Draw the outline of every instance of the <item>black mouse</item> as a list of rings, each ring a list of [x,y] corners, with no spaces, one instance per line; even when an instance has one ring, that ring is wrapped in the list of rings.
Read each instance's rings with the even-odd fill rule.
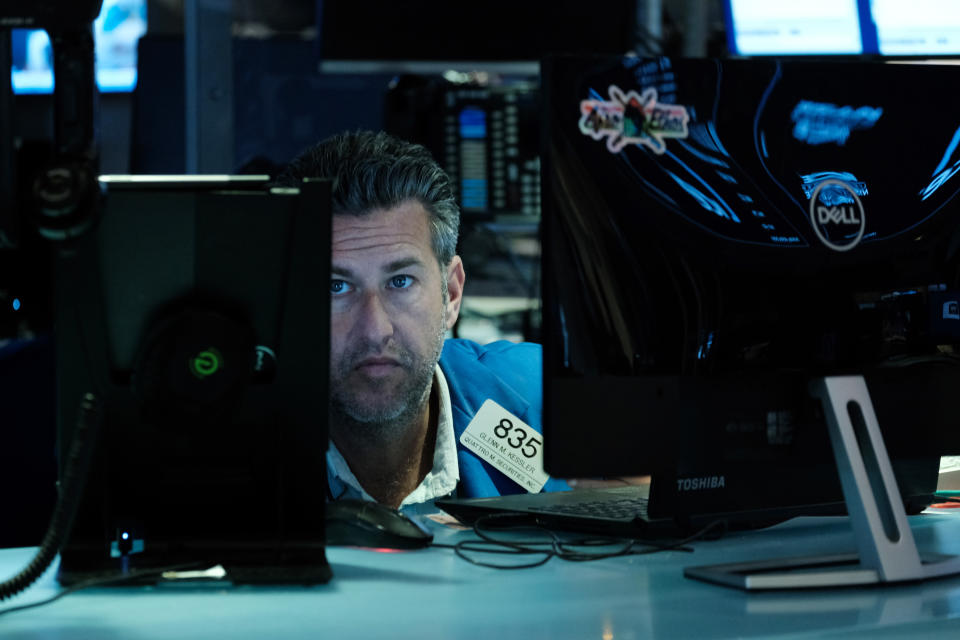
[[[428,546],[433,541],[433,534],[422,524],[399,511],[375,502],[351,499],[345,499],[326,504],[325,530],[326,534],[326,544],[330,546],[353,546],[392,549],[416,549]]]

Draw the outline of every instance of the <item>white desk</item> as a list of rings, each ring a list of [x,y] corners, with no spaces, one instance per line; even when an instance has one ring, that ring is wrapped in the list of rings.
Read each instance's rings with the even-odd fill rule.
[[[852,549],[854,540],[845,518],[797,519],[767,530],[730,535],[719,541],[695,543],[695,553],[673,552],[576,564],[554,559],[544,566],[530,570],[500,571],[472,566],[444,548],[394,554],[336,547],[327,551],[335,576],[329,584],[310,588],[290,587],[262,588],[204,584],[101,588],[78,592],[43,607],[0,616],[0,637],[4,640],[93,638],[107,640],[246,638],[474,638],[487,640],[588,639],[779,637],[960,638],[960,578],[883,588],[751,594],[683,578],[682,566]],[[911,517],[911,524],[920,550],[960,554],[960,512]],[[23,604],[53,595],[58,589],[52,568],[37,585],[0,606]],[[5,580],[31,557],[33,549],[0,550],[0,574]],[[436,541],[450,542],[474,534],[440,529]]]

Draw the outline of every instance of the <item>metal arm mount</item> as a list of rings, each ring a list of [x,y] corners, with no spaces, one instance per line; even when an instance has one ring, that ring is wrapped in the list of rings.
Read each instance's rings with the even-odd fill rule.
[[[36,226],[40,234],[52,241],[67,240],[83,233],[91,227],[96,219],[99,165],[96,129],[97,115],[97,97],[94,76],[94,45],[91,24],[80,27],[71,27],[49,31],[54,53],[54,75],[56,84],[54,94],[54,133],[55,151],[50,163],[38,174],[33,184],[33,194],[37,212]]]
[[[916,547],[866,384],[862,376],[817,378],[811,385],[811,393],[822,400],[832,445],[847,508],[855,534],[857,553],[826,555],[685,568],[684,576],[748,590],[760,590],[859,586],[922,580],[960,573],[960,557],[933,555],[921,557]]]
[[[101,9],[102,0],[70,0],[27,2],[20,0],[0,0],[0,29],[4,35],[0,42],[4,50],[0,60],[10,62],[10,39],[7,30],[14,28],[43,28],[49,33],[54,56],[54,153],[48,164],[36,177],[32,186],[33,222],[42,236],[55,241],[65,240],[84,232],[96,220],[99,162],[96,128],[97,117],[92,24]],[[0,245],[16,248],[23,224],[14,207],[20,200],[14,192],[13,113],[12,94],[8,85],[0,95],[5,104],[0,105],[0,131],[5,144],[0,145],[0,168],[6,167],[0,186],[0,204],[4,205],[4,213],[0,214]]]

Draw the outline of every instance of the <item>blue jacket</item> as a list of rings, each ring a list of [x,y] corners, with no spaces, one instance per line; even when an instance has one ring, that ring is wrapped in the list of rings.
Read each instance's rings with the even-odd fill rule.
[[[542,432],[542,353],[540,345],[529,343],[516,344],[502,340],[483,346],[467,340],[447,339],[439,363],[449,387],[457,446],[460,477],[458,497],[484,497],[520,493],[526,491],[520,485],[464,447],[460,442],[460,437],[484,402],[490,398],[537,431]],[[542,491],[557,491],[570,489],[564,481],[550,478]]]

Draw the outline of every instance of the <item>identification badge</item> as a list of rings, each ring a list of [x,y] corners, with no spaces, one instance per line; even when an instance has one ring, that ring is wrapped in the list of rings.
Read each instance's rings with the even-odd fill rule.
[[[543,440],[542,435],[498,404],[488,398],[460,437],[460,443],[512,479],[531,493],[539,493],[549,478],[543,469]]]

